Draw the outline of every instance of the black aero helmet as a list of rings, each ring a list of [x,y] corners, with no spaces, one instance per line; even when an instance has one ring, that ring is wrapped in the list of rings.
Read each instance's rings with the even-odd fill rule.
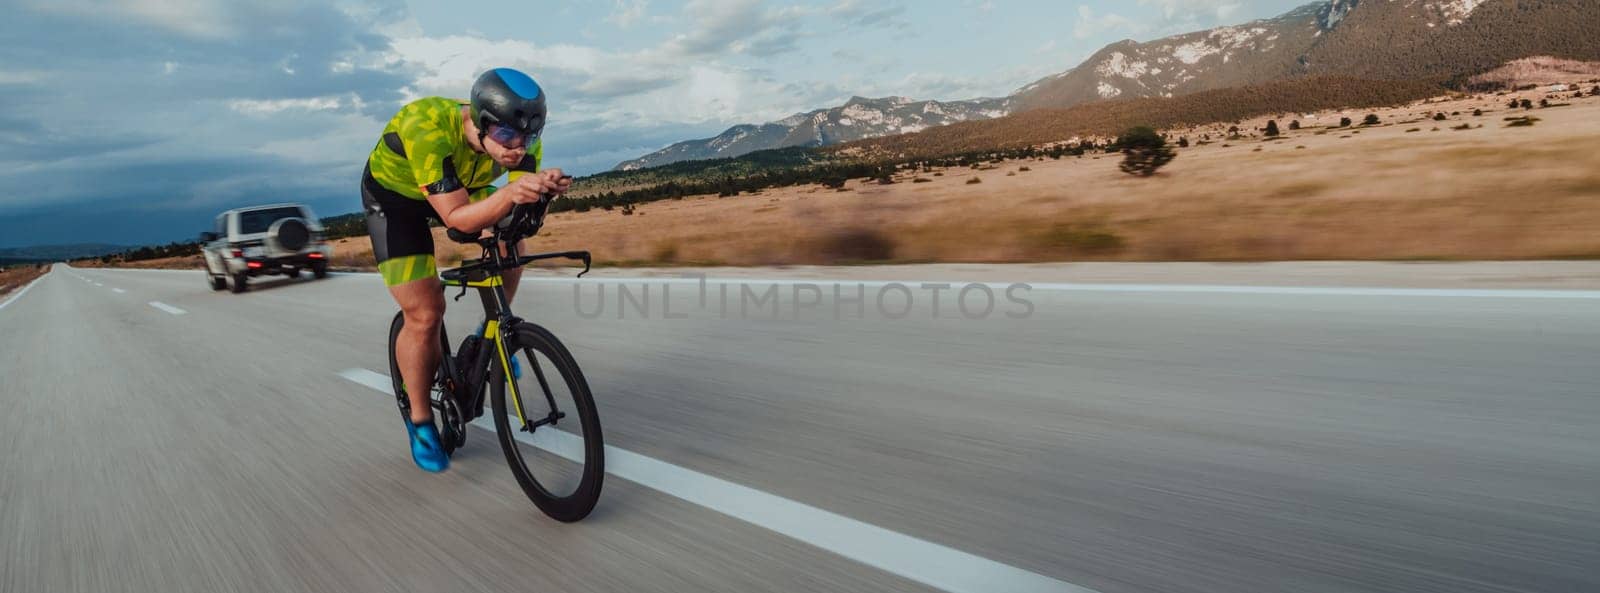
[[[546,119],[546,101],[541,88],[531,77],[517,70],[506,68],[496,68],[483,73],[472,85],[470,103],[470,115],[479,132],[480,144],[491,124],[498,124],[526,135],[528,144],[541,135]]]

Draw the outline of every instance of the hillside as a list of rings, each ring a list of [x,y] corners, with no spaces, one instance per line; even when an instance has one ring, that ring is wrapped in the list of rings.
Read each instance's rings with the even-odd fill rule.
[[[1068,141],[1076,138],[1111,137],[1134,125],[1147,125],[1162,129],[1215,122],[1228,122],[1259,115],[1303,113],[1327,109],[1374,107],[1396,105],[1440,94],[1443,90],[1439,85],[1422,82],[1373,81],[1339,77],[1321,77],[1282,81],[1241,88],[1207,91],[1178,97],[1129,99],[1097,102],[1064,109],[1039,109],[989,121],[958,124],[905,135],[866,140],[834,147],[832,151],[842,156],[903,160],[987,150],[1016,148]]]
[[[984,99],[951,102],[919,101],[903,97],[871,99],[857,96],[836,107],[797,114],[781,120],[759,125],[743,124],[732,127],[716,137],[679,142],[659,151],[618,164],[614,170],[630,171],[684,161],[735,157],[761,150],[791,147],[818,147],[862,139],[917,131],[950,123],[999,117],[1009,112],[1012,104],[1008,99]]]
[[[1372,80],[1459,81],[1517,59],[1539,56],[1600,61],[1600,2],[1588,0],[1320,0],[1272,18],[1141,42],[1126,39],[1101,49],[1078,66],[1031,83],[1005,99],[945,103],[913,102],[903,99],[855,99],[841,107],[815,111],[768,124],[735,126],[717,137],[678,143],[664,150],[620,165],[621,169],[638,169],[669,162],[729,156],[777,146],[824,146],[903,133],[1040,109],[1061,109],[1108,100],[1169,97],[1290,80],[1331,76]],[[913,118],[914,113],[935,108],[951,112],[944,118]],[[971,103],[964,119],[953,106]],[[852,107],[862,110],[860,118],[844,112]]]
[[[1482,72],[1512,60],[1542,55],[1582,60],[1600,60],[1600,2],[1588,0],[1327,0],[1300,7],[1279,17],[1143,42],[1124,41],[1104,48],[1076,68],[1026,86],[1013,96],[1019,110],[1067,107],[1104,99],[1170,96],[1310,76],[1339,76],[1386,80],[1445,80]]]
[[[1305,75],[1333,74],[1380,79],[1417,79],[1448,78],[1488,71],[1512,60],[1535,56],[1548,56],[1580,60],[1600,60],[1600,3],[1593,0],[1412,0],[1405,2],[1365,0],[1355,5],[1332,32],[1319,41],[1306,56]]]
[[[1068,107],[1106,99],[1173,96],[1281,79],[1297,74],[1298,61],[1337,20],[1329,24],[1329,5],[1324,2],[1301,7],[1279,17],[1158,39],[1143,44],[1127,39],[1103,48],[1074,69],[1027,85],[1013,95],[1019,110]]]

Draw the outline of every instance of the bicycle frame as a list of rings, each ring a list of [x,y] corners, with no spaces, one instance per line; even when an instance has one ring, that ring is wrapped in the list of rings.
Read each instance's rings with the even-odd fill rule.
[[[538,260],[560,258],[581,260],[585,266],[579,277],[588,272],[592,263],[591,254],[586,251],[554,252],[520,257],[516,246],[525,231],[527,237],[535,233],[542,222],[543,208],[510,217],[513,221],[508,229],[497,229],[490,237],[474,237],[449,228],[450,239],[463,243],[475,243],[483,247],[484,257],[472,263],[441,272],[440,277],[444,288],[459,287],[458,301],[469,287],[477,289],[486,315],[485,337],[493,342],[497,359],[503,372],[510,374],[514,346],[509,344],[504,328],[514,327],[520,320],[511,313],[504,281],[504,270],[519,268]],[[526,416],[519,387],[516,381],[507,381],[517,418],[523,431],[531,432],[541,426],[555,423],[564,415],[557,410],[544,373],[537,364],[532,364],[534,371],[552,411],[549,417],[530,422]],[[489,379],[486,372],[483,383],[462,386],[477,395]],[[500,253],[502,244],[506,255]]]

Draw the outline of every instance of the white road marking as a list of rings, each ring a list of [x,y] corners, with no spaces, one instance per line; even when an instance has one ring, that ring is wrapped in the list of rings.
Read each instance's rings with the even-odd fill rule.
[[[119,288],[112,288],[113,292],[120,294],[126,293],[127,292],[123,289]]]
[[[93,285],[99,287],[103,287],[103,284],[99,282],[92,282]]]
[[[1089,589],[896,532],[612,446],[605,446],[607,473],[821,548],[862,563],[952,593],[1046,593],[1095,593]],[[581,462],[582,438],[560,430],[541,430],[532,435],[518,432],[516,439],[568,459]],[[389,376],[356,367],[338,373],[348,380],[392,396],[392,380]],[[472,424],[493,432],[492,418],[480,418]]]
[[[41,276],[32,281],[14,294],[8,299],[3,302],[0,302],[0,309],[3,309],[18,299],[31,289],[37,283],[45,277]]]
[[[1600,299],[1600,290],[1387,288],[1383,287],[1313,287],[1284,286],[1084,283],[1019,283],[903,280],[905,281],[804,279],[707,278],[707,284],[736,284],[792,286],[797,284],[827,286],[837,284],[847,286],[857,285],[876,288],[897,284],[915,288],[923,284],[946,284],[957,287],[969,284],[980,284],[997,291],[1003,291],[1016,284],[1025,284],[1033,290],[1076,292],[1244,294],[1271,295],[1395,297],[1492,298],[1533,299]],[[645,277],[623,278],[598,277],[578,279],[524,276],[523,282],[558,283],[631,283],[696,285],[702,282],[697,278],[669,277]]]
[[[147,304],[155,308],[173,315],[181,315],[186,314],[186,311],[182,309],[156,301],[152,301]]]

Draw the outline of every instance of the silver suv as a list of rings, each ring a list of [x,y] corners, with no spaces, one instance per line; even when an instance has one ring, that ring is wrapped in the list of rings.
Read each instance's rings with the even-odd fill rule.
[[[297,278],[302,270],[309,269],[316,278],[325,278],[332,249],[323,239],[323,227],[307,205],[283,203],[228,210],[216,217],[214,230],[201,233],[200,238],[210,285],[216,291],[226,287],[237,293],[246,291],[249,277],[267,275],[281,275]]]

